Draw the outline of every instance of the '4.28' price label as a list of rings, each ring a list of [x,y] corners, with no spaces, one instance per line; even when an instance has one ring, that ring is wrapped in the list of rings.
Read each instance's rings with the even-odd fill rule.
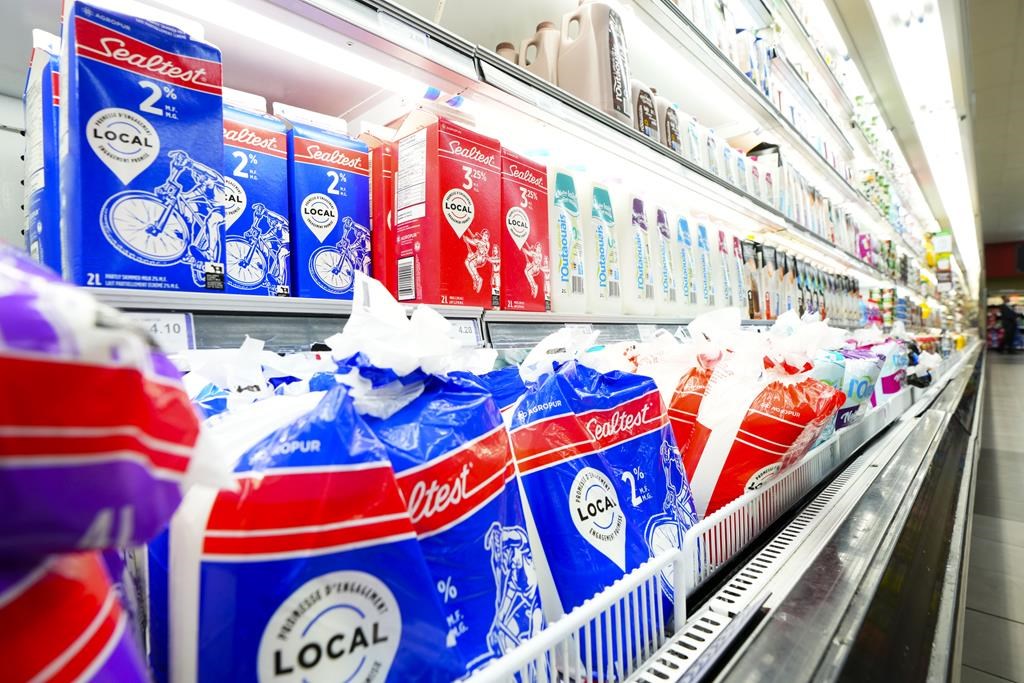
[[[130,312],[127,315],[134,320],[153,338],[164,352],[172,353],[195,348],[195,339],[192,313],[152,313]]]

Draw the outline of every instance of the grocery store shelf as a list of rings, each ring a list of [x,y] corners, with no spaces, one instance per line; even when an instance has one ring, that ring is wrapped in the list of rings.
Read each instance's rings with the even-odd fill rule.
[[[785,232],[819,255],[818,261],[833,264],[828,266],[854,269],[874,279],[887,280],[881,272],[853,256],[808,228],[790,219],[777,209],[618,121],[597,110],[581,100],[486,50],[479,49],[478,57],[484,82],[519,101],[513,105],[522,108],[523,103],[532,108],[533,116],[624,159],[641,164],[649,171],[667,178],[720,203],[723,207],[776,232]],[[737,71],[735,76],[744,82],[745,89],[751,81]]]
[[[755,114],[760,114],[759,121],[764,128],[783,136],[783,153],[796,153],[827,185],[831,185],[842,196],[831,199],[853,203],[862,210],[863,218],[879,224],[883,234],[889,234],[911,255],[918,255],[905,239],[848,179],[823,156],[790,119],[786,117],[766,95],[732,63],[728,57],[684,15],[677,5],[666,0],[635,0],[636,5],[649,17],[652,28],[660,31],[665,39],[673,41],[677,49],[693,56],[717,79],[732,92]],[[818,106],[808,108],[849,147],[849,142],[839,125],[818,102]],[[793,80],[799,90],[814,98],[806,82],[793,73]],[[820,189],[827,193],[827,186]]]

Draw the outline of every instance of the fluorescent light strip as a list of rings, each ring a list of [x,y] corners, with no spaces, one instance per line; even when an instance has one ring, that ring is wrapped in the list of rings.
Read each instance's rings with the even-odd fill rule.
[[[953,92],[940,16],[931,3],[927,6],[919,0],[869,0],[881,31],[900,86],[907,101],[918,134],[967,272],[968,286],[973,297],[977,295],[980,275],[980,253],[974,207],[969,191],[968,172],[962,152],[959,118],[954,106]]]
[[[269,16],[264,12],[272,9],[265,3],[258,4],[266,10],[249,9],[256,3],[248,3],[249,7],[226,0],[150,0],[170,8],[176,13],[190,16],[201,22],[210,24],[250,39],[257,43],[283,50],[293,55],[359,80],[405,96],[422,97],[428,88],[427,84],[350,50],[346,50],[309,32]],[[289,19],[296,22],[305,21],[296,15],[290,15]]]

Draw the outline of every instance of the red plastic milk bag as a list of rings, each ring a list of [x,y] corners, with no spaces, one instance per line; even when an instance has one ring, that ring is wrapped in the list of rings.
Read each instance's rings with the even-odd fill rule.
[[[4,681],[116,681],[120,683],[142,683],[150,680],[143,658],[134,641],[131,626],[98,552],[83,552],[74,554],[52,556],[36,562],[7,563],[0,567],[0,628],[4,629],[0,643],[0,655],[4,663]]]
[[[802,456],[814,441],[826,421],[843,401],[842,393],[807,375],[811,363],[799,367],[765,360],[763,342],[751,333],[749,340],[715,368],[699,410],[693,434],[683,453],[683,460],[691,485],[698,514],[703,518],[749,490],[757,488],[772,478],[786,461]]]
[[[198,421],[174,366],[120,313],[95,301],[88,293],[63,282],[21,254],[0,246],[0,376],[5,384],[0,395],[0,555],[42,556],[51,553],[140,544],[160,531],[175,510],[187,483],[200,478],[201,461],[192,457],[200,434]]]

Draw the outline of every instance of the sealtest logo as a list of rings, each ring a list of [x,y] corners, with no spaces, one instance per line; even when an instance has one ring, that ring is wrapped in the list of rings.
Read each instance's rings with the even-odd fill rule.
[[[449,149],[454,154],[490,166],[496,165],[494,152],[489,154],[482,151],[475,145],[468,147],[463,146],[460,141],[454,139],[449,141]]]
[[[585,467],[577,473],[569,490],[569,505],[574,524],[579,534],[593,547],[605,556],[625,572],[625,542],[626,520],[611,480],[602,471],[589,467]]]
[[[99,43],[99,51],[101,56],[109,58],[115,62],[120,62],[150,73],[186,84],[211,85],[206,79],[207,73],[204,68],[190,69],[185,69],[163,55],[159,53],[146,54],[129,49],[125,40],[113,36],[100,38]]]
[[[367,155],[333,148],[326,152],[320,145],[315,144],[311,144],[306,147],[306,153],[310,159],[329,165],[337,167],[358,170],[365,173],[366,169],[362,164]]]
[[[464,464],[459,474],[453,480],[442,483],[435,479],[429,482],[423,481],[417,481],[408,495],[408,508],[412,523],[416,524],[461,503],[475,492],[469,490],[467,482],[471,468],[471,464]]]
[[[615,411],[609,419],[590,418],[586,426],[588,432],[594,439],[600,441],[612,438],[623,432],[630,432],[642,426],[648,422],[648,414],[651,407],[651,403],[646,403],[642,408],[635,412]]]
[[[246,127],[239,128],[224,128],[224,138],[225,142],[272,151],[283,151],[278,148],[277,141],[277,136],[263,136],[259,132]]]
[[[512,177],[523,182],[540,187],[543,187],[545,180],[543,177],[535,175],[530,169],[526,168],[520,169],[516,164],[510,164],[508,168],[508,174]]]
[[[334,683],[339,680],[355,680],[372,683],[386,680],[401,638],[402,621],[397,601],[388,586],[375,576],[361,571],[336,571],[312,579],[301,586],[282,602],[264,628],[258,652],[258,680],[293,683]]]

